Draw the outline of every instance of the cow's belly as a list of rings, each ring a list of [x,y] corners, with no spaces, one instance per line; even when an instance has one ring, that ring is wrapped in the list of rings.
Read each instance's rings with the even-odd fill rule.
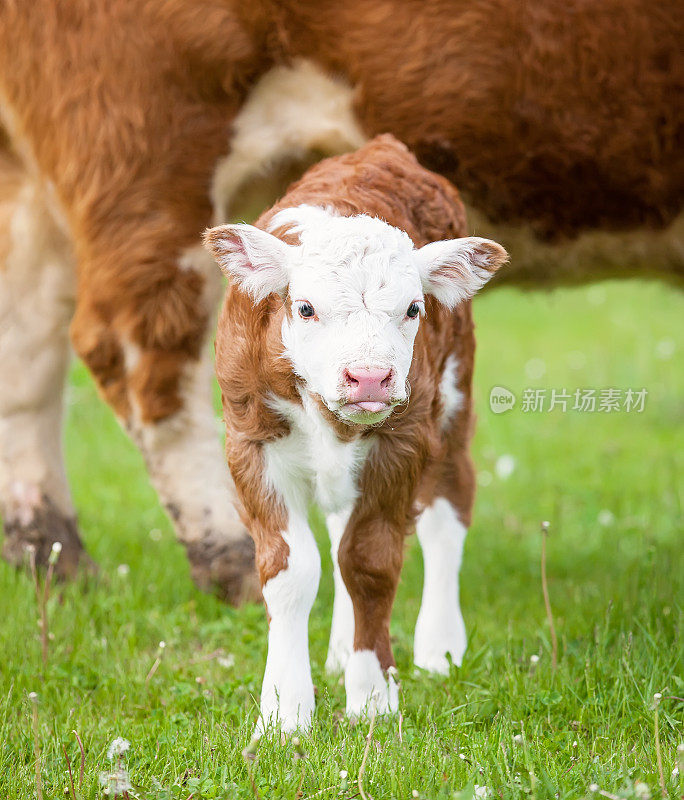
[[[548,288],[556,286],[579,284],[601,279],[636,277],[664,279],[681,284],[684,279],[684,214],[680,214],[669,227],[661,230],[645,228],[619,232],[587,231],[575,238],[552,243],[544,242],[536,238],[529,227],[509,225],[493,224],[475,209],[468,207],[468,223],[471,234],[491,238],[501,243],[510,253],[510,263],[500,270],[484,290],[503,285],[515,285],[527,288]]]
[[[278,66],[265,75],[255,86],[235,121],[228,155],[219,162],[214,176],[212,194],[216,223],[231,219],[252,220],[283,194],[287,186],[320,159],[356,149],[367,140],[353,109],[354,88],[340,80],[331,78],[310,62],[300,59],[291,66]],[[684,214],[664,230],[637,229],[625,232],[588,231],[575,238],[554,243],[542,242],[526,226],[493,224],[475,208],[469,207],[468,214],[470,232],[500,241],[511,253],[511,262],[489,286],[512,284],[526,287],[568,285],[606,278],[636,276],[664,278],[681,281],[684,276]]]

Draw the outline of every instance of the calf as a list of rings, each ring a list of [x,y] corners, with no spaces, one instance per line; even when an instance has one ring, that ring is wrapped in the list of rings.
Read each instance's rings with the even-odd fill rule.
[[[308,653],[308,619],[319,582],[320,558],[307,518],[309,504],[316,501],[326,513],[334,563],[335,597],[327,669],[345,669],[348,715],[358,715],[373,705],[379,713],[397,710],[389,627],[390,616],[403,559],[404,539],[418,513],[417,530],[425,560],[425,584],[415,635],[415,664],[446,673],[449,655],[459,664],[467,643],[458,598],[458,573],[465,533],[471,517],[475,483],[468,449],[472,429],[471,388],[474,348],[470,298],[506,259],[504,248],[484,238],[464,238],[466,217],[457,192],[448,181],[421,167],[404,145],[384,134],[352,154],[332,158],[313,168],[253,226],[241,224],[212,228],[204,241],[231,282],[220,318],[215,352],[227,431],[227,454],[245,523],[256,543],[256,560],[270,624],[258,733],[277,721],[285,732],[309,725],[315,702]]]

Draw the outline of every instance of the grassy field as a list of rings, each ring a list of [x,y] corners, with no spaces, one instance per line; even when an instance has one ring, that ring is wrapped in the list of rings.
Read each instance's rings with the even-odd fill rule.
[[[479,351],[476,378],[479,422],[474,448],[481,486],[462,571],[462,601],[470,642],[463,666],[442,679],[415,673],[411,665],[412,635],[421,589],[421,559],[416,540],[410,540],[392,626],[402,686],[400,719],[378,721],[365,765],[365,791],[375,798],[559,797],[611,796],[646,798],[660,795],[654,728],[653,693],[664,695],[658,710],[664,780],[669,797],[682,797],[682,776],[673,776],[677,746],[684,738],[682,462],[683,458],[684,336],[682,295],[665,287],[632,283],[529,296],[503,289],[476,300]],[[317,710],[313,730],[299,744],[262,741],[254,762],[242,757],[255,720],[265,654],[266,622],[262,607],[231,610],[192,587],[186,560],[150,487],[139,456],[96,396],[84,368],[75,364],[69,388],[67,452],[72,485],[88,550],[103,568],[98,584],[63,586],[49,600],[51,639],[47,670],[42,668],[35,599],[31,579],[0,564],[0,799],[36,797],[30,692],[38,692],[37,727],[45,798],[67,797],[69,780],[63,747],[71,760],[79,800],[101,797],[100,773],[108,769],[107,747],[116,736],[131,740],[125,761],[137,798],[253,798],[249,769],[260,798],[351,798],[359,795],[356,783],[369,725],[350,726],[343,717],[344,687],[323,672],[331,607],[331,568],[322,534],[324,573],[310,628]],[[527,387],[574,392],[576,388],[648,389],[644,412],[523,411],[522,396]],[[549,588],[559,640],[559,667],[552,673],[550,643],[540,581],[540,521],[551,520],[548,560]],[[512,411],[495,416],[487,400],[492,386],[504,386],[519,397]],[[74,729],[85,746],[85,781],[78,787],[79,751]],[[158,655],[162,661],[146,681]]]

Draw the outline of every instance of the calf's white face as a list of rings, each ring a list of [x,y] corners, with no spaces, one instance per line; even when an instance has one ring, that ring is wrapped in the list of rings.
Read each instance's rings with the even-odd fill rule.
[[[416,249],[406,233],[370,216],[343,217],[322,208],[301,206],[282,211],[273,218],[271,230],[286,228],[299,237],[299,245],[289,245],[269,233],[248,225],[225,225],[208,231],[204,240],[225,273],[258,302],[278,292],[290,306],[282,325],[283,350],[310,393],[318,395],[329,409],[348,422],[373,425],[391,414],[394,408],[407,400],[409,388],[407,381],[416,333],[424,310],[424,295],[432,294],[449,308],[472,296],[506,259],[506,251],[495,242],[475,237],[436,242]]]

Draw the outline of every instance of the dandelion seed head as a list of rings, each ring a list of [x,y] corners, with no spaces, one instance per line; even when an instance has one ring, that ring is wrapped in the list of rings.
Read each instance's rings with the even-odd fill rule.
[[[38,701],[38,695],[35,691],[31,691],[28,695],[29,700],[33,703],[37,703]]]
[[[521,734],[517,734],[513,736],[513,741],[517,744],[522,744],[523,740],[523,738]]]
[[[636,781],[634,785],[634,792],[635,796],[641,800],[650,800],[652,796],[650,789],[647,784],[641,781]]]
[[[497,459],[494,470],[498,478],[502,480],[508,479],[513,473],[516,467],[516,459],[511,454],[504,454]]]
[[[344,780],[348,777],[348,773],[347,770],[341,770],[339,774],[340,778],[343,780]]]
[[[658,692],[654,694],[653,698],[656,703],[658,703],[660,702],[662,698],[662,694],[659,692]]]
[[[486,785],[482,785],[474,784],[474,791],[475,797],[480,798],[486,798],[490,795],[489,789]]]
[[[127,577],[130,572],[130,568],[128,564],[123,563],[117,566],[117,572],[120,577]]]
[[[609,527],[614,523],[615,519],[613,512],[608,509],[602,509],[599,513],[597,517],[598,522],[601,526],[605,527]]]
[[[489,471],[483,470],[477,473],[477,480],[479,485],[485,487],[491,485],[493,478],[492,474]]]
[[[158,646],[160,650],[161,650],[165,649],[166,645],[166,642],[163,640],[161,640]]]
[[[592,793],[596,793],[599,791],[599,787],[597,784],[593,783],[589,785],[589,791]]]
[[[57,553],[57,554],[61,553],[62,549],[62,543],[58,541],[55,541],[52,545],[51,550],[53,553]]]
[[[229,668],[233,667],[235,663],[235,659],[234,655],[230,654],[227,656],[222,656],[217,659],[219,665],[224,668]]]
[[[534,665],[538,663],[540,659],[539,655],[533,653],[530,657],[530,663]]]
[[[107,754],[107,758],[110,760],[120,757],[130,748],[130,742],[122,737],[118,737],[113,740],[108,749]]]
[[[414,798],[418,798],[419,796],[419,794],[418,790],[414,789],[412,791],[412,797]]]
[[[544,360],[540,358],[531,358],[525,365],[524,370],[527,377],[532,380],[539,380],[546,374],[546,364]]]

